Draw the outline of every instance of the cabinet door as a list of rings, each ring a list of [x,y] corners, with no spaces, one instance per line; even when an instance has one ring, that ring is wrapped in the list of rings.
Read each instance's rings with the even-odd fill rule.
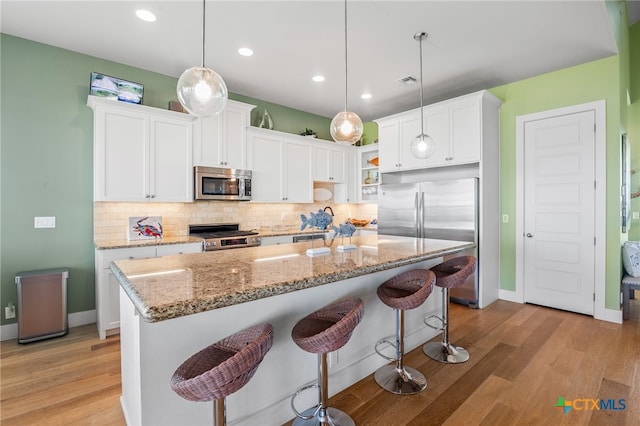
[[[345,150],[338,148],[334,148],[330,150],[330,171],[331,181],[335,183],[340,183],[345,181],[346,164],[345,157]]]
[[[419,168],[424,167],[424,159],[416,158],[411,151],[411,144],[416,137],[421,133],[421,123],[419,113],[419,111],[415,112],[412,111],[408,116],[400,118],[400,133],[399,156],[399,170],[413,170]]]
[[[151,173],[149,195],[151,201],[164,202],[188,202],[193,201],[192,140],[192,122],[151,117],[151,152],[149,158],[150,164],[149,168]]]
[[[148,137],[149,120],[147,115],[107,108],[98,107],[94,111],[95,116],[94,123],[94,201],[146,201],[145,195],[149,194],[148,167],[149,148]]]
[[[357,156],[355,150],[350,150],[343,153],[345,176],[341,183],[334,184],[334,201],[337,203],[356,203],[358,200],[357,196],[358,190],[357,178],[360,173],[357,167]]]
[[[279,236],[275,236],[263,237],[261,239],[261,245],[264,246],[276,245],[285,244],[289,244],[293,242],[293,237],[289,235],[283,235]]]
[[[287,142],[286,145],[284,162],[285,170],[285,177],[284,181],[285,187],[284,191],[285,195],[285,201],[296,203],[313,203],[313,185],[312,162],[312,148],[310,144],[305,144],[293,142]]]
[[[475,99],[452,103],[450,107],[451,135],[450,164],[462,164],[476,162],[480,162],[481,140],[481,132],[480,117],[481,111],[479,101]]]
[[[253,135],[250,137],[249,156],[249,166],[252,171],[252,201],[267,202],[280,202],[285,201],[285,195],[283,191],[283,178],[284,142],[279,139],[266,137],[261,135]]]
[[[313,156],[314,172],[313,181],[331,181],[331,177],[330,160],[331,162],[330,152],[329,148],[325,146],[315,146],[313,149]]]
[[[438,107],[434,108],[429,108],[425,109],[424,114],[425,132],[435,141],[435,150],[433,154],[425,160],[424,167],[436,167],[449,165],[450,151],[450,138],[449,109],[446,107]]]
[[[244,110],[240,111],[228,108],[224,110],[223,119],[224,120],[221,144],[221,158],[225,167],[241,169],[247,169],[247,164],[246,158],[247,152],[247,141],[246,134],[248,125],[247,112]]]
[[[222,114],[199,118],[195,125],[199,127],[200,133],[194,140],[194,165],[213,167],[222,167],[224,161],[220,156],[220,145],[222,138]]]
[[[398,157],[399,147],[399,124],[398,120],[391,120],[393,121],[380,122],[378,131],[379,139],[379,166],[381,172],[390,172],[398,170],[400,162]]]

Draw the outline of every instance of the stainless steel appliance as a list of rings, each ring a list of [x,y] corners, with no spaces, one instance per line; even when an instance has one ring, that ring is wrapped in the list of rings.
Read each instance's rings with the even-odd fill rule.
[[[240,230],[238,224],[199,224],[197,225],[189,225],[189,236],[203,239],[203,245],[204,251],[209,251],[236,248],[258,246],[261,244],[261,239],[256,231],[246,231]]]
[[[211,167],[194,166],[194,192],[196,200],[220,200],[247,201],[251,200],[251,193],[252,171],[246,170]]]
[[[413,183],[384,184],[380,186],[378,202],[378,235],[394,235],[473,242],[478,243],[478,178],[465,178],[450,180],[437,180],[425,182]],[[478,266],[475,274],[470,277],[464,285],[451,290],[450,295],[452,301],[474,307],[478,306]],[[479,259],[478,248],[454,255],[472,255]]]

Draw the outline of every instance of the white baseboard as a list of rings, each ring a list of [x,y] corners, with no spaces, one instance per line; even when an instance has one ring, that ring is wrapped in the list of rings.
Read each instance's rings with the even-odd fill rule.
[[[68,315],[68,325],[70,328],[88,324],[95,323],[97,318],[96,309],[92,310],[73,313]],[[18,322],[1,326],[0,327],[0,341],[15,339],[18,337]]]
[[[513,302],[518,303],[524,303],[520,299],[515,291],[511,291],[507,290],[499,289],[499,299]]]
[[[623,312],[620,310],[606,309],[608,308],[598,309],[596,307],[596,311],[594,314],[594,319],[601,320],[615,323],[622,324],[623,320]]]

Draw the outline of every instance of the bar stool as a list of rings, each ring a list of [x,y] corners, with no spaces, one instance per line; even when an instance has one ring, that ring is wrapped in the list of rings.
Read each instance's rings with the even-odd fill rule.
[[[396,394],[407,395],[418,393],[425,389],[427,385],[426,377],[413,368],[403,366],[404,350],[404,311],[416,308],[424,303],[431,293],[436,279],[434,273],[426,269],[416,269],[404,272],[386,281],[378,287],[377,292],[379,299],[385,304],[395,310],[396,316],[396,326],[395,343],[382,339],[376,343],[375,350],[382,357],[390,361],[395,361],[395,365],[385,365],[376,371],[374,377],[379,386],[386,390]],[[396,357],[392,358],[382,354],[379,348],[383,344],[388,344],[396,349]]]
[[[444,363],[461,363],[466,362],[469,358],[469,353],[464,348],[450,344],[448,331],[449,321],[449,295],[450,289],[464,284],[468,277],[475,272],[476,264],[476,258],[472,256],[460,256],[444,262],[430,269],[436,274],[436,286],[443,288],[442,303],[443,317],[432,315],[424,319],[425,324],[432,328],[443,332],[443,338],[441,342],[428,342],[423,347],[423,351],[426,355],[435,360]],[[433,318],[437,318],[441,323],[439,327],[428,322]]]
[[[192,401],[214,401],[213,408],[213,415],[214,425],[221,426],[226,424],[225,411],[225,398],[243,387],[251,378],[266,354],[271,347],[273,339],[273,328],[271,324],[265,323],[242,330],[211,345],[193,355],[177,368],[171,379],[171,389],[185,399]]]
[[[327,353],[334,351],[344,346],[349,340],[353,331],[361,320],[364,310],[364,302],[358,298],[349,298],[331,304],[312,313],[299,321],[292,330],[292,339],[299,347],[307,352],[318,354],[318,382],[298,389],[291,399],[291,406],[296,415],[293,425],[331,425],[340,426],[355,425],[354,421],[344,412],[332,407],[328,407],[328,394]],[[295,399],[301,392],[311,388],[318,388],[318,404],[300,413],[295,409]]]

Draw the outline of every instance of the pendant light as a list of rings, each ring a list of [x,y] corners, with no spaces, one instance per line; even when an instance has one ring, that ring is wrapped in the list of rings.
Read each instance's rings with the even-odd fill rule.
[[[183,72],[178,81],[177,86],[177,92],[178,98],[183,107],[190,113],[196,116],[201,117],[215,115],[223,111],[226,106],[228,97],[228,93],[226,85],[222,77],[213,70],[209,68],[205,67],[205,0],[203,0],[202,43],[202,67],[193,67]]]
[[[363,123],[356,113],[348,111],[347,104],[347,88],[348,84],[347,47],[347,0],[344,1],[345,9],[344,15],[345,17],[345,104],[344,111],[337,114],[330,123],[330,133],[333,139],[340,144],[354,144],[361,139],[363,131]]]
[[[414,138],[410,146],[410,150],[414,157],[422,159],[430,157],[435,152],[435,141],[429,135],[425,134],[424,127],[423,95],[423,70],[422,47],[422,41],[427,38],[428,34],[424,32],[414,34],[414,40],[419,41],[420,47],[420,106],[421,128],[421,134]]]

